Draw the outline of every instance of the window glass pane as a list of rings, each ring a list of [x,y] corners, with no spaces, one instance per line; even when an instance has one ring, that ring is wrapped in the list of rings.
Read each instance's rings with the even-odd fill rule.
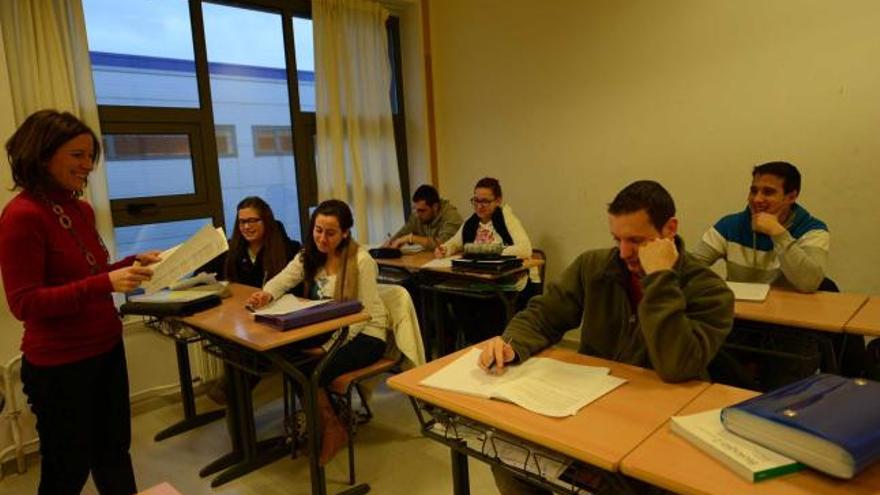
[[[90,56],[98,105],[117,105],[179,107],[199,107],[188,4],[187,0],[83,0]]]
[[[214,120],[234,127],[233,137],[237,153],[233,156],[220,156],[219,161],[225,222],[230,227],[236,224],[236,205],[246,196],[260,196],[270,205],[276,218],[283,223],[289,236],[295,239],[300,238],[299,210],[295,163],[292,148],[291,124],[281,15],[242,8],[206,3],[202,4],[208,60],[211,67],[210,79]]]
[[[301,112],[315,112],[316,108],[315,103],[314,62],[313,28],[311,19],[293,17],[293,23],[294,43],[300,104]]]
[[[117,256],[120,259],[127,256],[140,253],[149,250],[164,250],[185,241],[206,224],[211,223],[211,218],[201,218],[188,220],[139,225],[135,226],[118,227],[114,229],[116,238]]]
[[[104,134],[105,161],[110,199],[116,199],[185,194],[194,194],[193,168],[190,147],[189,136],[185,134]]]

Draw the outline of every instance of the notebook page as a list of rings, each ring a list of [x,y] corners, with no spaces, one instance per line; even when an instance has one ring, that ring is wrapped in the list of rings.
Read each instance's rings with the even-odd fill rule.
[[[733,292],[736,300],[753,301],[764,301],[766,298],[770,288],[770,284],[736,282],[726,281],[727,285]]]
[[[282,315],[291,313],[300,310],[326,303],[331,301],[330,299],[318,300],[308,300],[300,299],[290,294],[286,294],[274,301],[265,307],[254,312],[255,315]]]

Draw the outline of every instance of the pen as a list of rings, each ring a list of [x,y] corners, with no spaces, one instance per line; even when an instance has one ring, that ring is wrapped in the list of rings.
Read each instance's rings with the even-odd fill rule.
[[[493,354],[493,359],[491,363],[487,366],[487,370],[488,372],[492,372],[495,370],[496,360],[495,361],[494,356]],[[503,339],[505,346],[510,344],[512,340],[512,337],[508,337],[505,339]]]

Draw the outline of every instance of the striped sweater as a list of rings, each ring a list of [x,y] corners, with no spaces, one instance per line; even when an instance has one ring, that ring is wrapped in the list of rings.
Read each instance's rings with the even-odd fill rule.
[[[728,281],[757,282],[792,288],[804,292],[813,292],[818,288],[825,276],[830,242],[830,236],[826,224],[795,203],[785,224],[786,232],[772,237],[765,234],[754,232],[752,228],[752,216],[748,207],[741,212],[725,216],[706,232],[692,254],[698,260],[709,266],[722,257],[726,262]]]

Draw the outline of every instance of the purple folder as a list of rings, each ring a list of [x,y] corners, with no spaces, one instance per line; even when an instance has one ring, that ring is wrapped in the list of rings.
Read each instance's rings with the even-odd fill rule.
[[[321,304],[303,309],[280,315],[255,315],[255,321],[266,323],[280,330],[288,330],[360,312],[363,308],[362,302],[356,300],[348,301],[331,301]]]

